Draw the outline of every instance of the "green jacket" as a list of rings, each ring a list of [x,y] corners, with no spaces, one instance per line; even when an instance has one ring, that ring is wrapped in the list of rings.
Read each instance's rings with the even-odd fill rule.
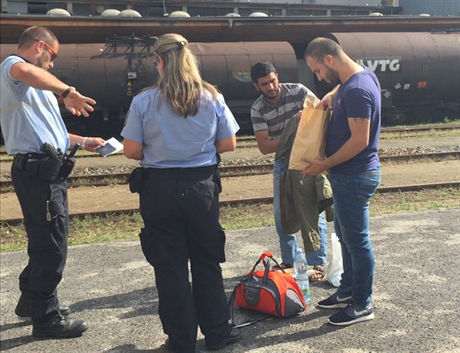
[[[281,219],[284,234],[293,234],[300,230],[304,243],[305,251],[312,252],[320,248],[319,230],[318,223],[319,214],[332,206],[332,189],[326,176],[321,174],[317,176],[302,175],[300,171],[288,169],[289,163],[289,159],[296,134],[298,125],[296,115],[288,120],[281,135],[278,150],[275,156],[275,160],[284,159],[286,168],[281,177],[280,186],[280,197]]]

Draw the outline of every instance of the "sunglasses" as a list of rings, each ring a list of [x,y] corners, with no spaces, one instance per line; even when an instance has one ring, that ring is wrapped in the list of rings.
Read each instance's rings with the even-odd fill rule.
[[[51,53],[52,54],[51,58],[51,62],[52,61],[56,59],[58,55],[56,51],[48,44],[45,42],[41,40],[35,39],[35,41],[40,43],[40,42],[44,44]]]
[[[154,61],[154,65],[157,69],[158,65],[159,57],[157,56],[156,56]]]

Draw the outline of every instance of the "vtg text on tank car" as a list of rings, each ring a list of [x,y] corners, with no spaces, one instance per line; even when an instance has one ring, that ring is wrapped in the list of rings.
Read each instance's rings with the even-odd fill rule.
[[[451,120],[459,118],[460,88],[460,30],[450,33],[407,32],[403,33],[335,33],[328,35],[341,45],[347,54],[361,64],[370,67],[378,76],[382,90],[382,110],[383,124],[388,125],[398,123],[406,123],[410,124],[427,121],[438,121],[447,118]]]
[[[432,108],[429,118],[437,114],[439,118],[459,119],[460,77],[460,33],[425,33],[416,32],[412,33],[335,33],[327,35],[338,42],[349,56],[374,70],[379,78],[382,87],[383,125],[417,122],[421,117],[420,113]],[[71,117],[63,110],[66,123],[71,132],[87,135],[112,136],[120,132],[132,98],[138,91],[154,83],[158,74],[153,64],[154,58],[153,53],[149,51],[150,41],[135,41],[131,39],[127,42],[113,41],[109,44],[64,44],[60,46],[59,55],[52,73],[68,84],[77,87],[81,93],[97,100],[96,110],[90,118]],[[306,65],[302,54],[308,43],[294,49],[288,42],[226,42],[222,43],[190,43],[191,50],[196,54],[203,78],[218,87],[243,129],[250,129],[250,107],[259,94],[253,87],[249,73],[252,65],[261,60],[271,61],[277,69],[281,82],[302,82],[320,97],[332,88],[328,84],[319,81]],[[1,45],[1,59],[15,51],[15,45]]]

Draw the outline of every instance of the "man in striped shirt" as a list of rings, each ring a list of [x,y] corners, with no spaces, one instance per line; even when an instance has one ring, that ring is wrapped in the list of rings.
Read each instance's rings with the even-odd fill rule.
[[[287,121],[296,114],[299,120],[303,109],[303,103],[307,94],[314,94],[301,84],[291,83],[280,83],[277,72],[272,64],[267,61],[262,61],[255,64],[251,69],[251,76],[254,87],[262,94],[251,107],[251,117],[257,143],[262,154],[276,153],[279,145],[279,139]],[[273,175],[274,197],[274,215],[276,228],[279,238],[282,259],[281,268],[292,268],[297,247],[296,234],[283,234],[281,221],[280,198],[279,188],[281,176],[285,168],[284,159],[275,160]],[[310,280],[320,280],[323,276],[323,267],[326,263],[327,251],[327,230],[323,213],[319,218],[320,250],[306,253],[307,261],[316,271]]]

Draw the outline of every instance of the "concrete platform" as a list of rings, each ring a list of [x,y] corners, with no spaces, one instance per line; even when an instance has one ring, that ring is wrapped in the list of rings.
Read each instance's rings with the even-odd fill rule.
[[[373,217],[371,221],[372,238],[376,260],[376,267],[374,300],[376,319],[340,329],[327,324],[327,317],[337,311],[317,308],[314,303],[336,291],[328,282],[312,283],[312,303],[303,314],[287,319],[270,319],[243,329],[244,340],[220,351],[224,353],[249,352],[323,353],[336,352],[460,352],[460,340],[458,336],[460,299],[459,280],[460,256],[460,209],[453,208],[422,212],[391,214]],[[20,251],[1,254],[0,350],[7,352],[163,352],[159,347],[165,340],[158,314],[158,300],[152,267],[144,260],[138,241],[113,242],[71,247],[63,281],[59,287],[61,301],[71,306],[71,317],[83,319],[89,323],[90,329],[80,338],[61,340],[37,340],[31,336],[31,322],[22,320],[15,316],[14,309],[19,295],[17,278],[27,259],[26,251]],[[222,265],[228,296],[239,278],[251,268],[262,251],[269,250],[278,256],[277,237],[273,227],[227,231],[227,262]],[[237,321],[254,315],[237,309]],[[198,352],[206,352],[203,337],[199,334]]]

